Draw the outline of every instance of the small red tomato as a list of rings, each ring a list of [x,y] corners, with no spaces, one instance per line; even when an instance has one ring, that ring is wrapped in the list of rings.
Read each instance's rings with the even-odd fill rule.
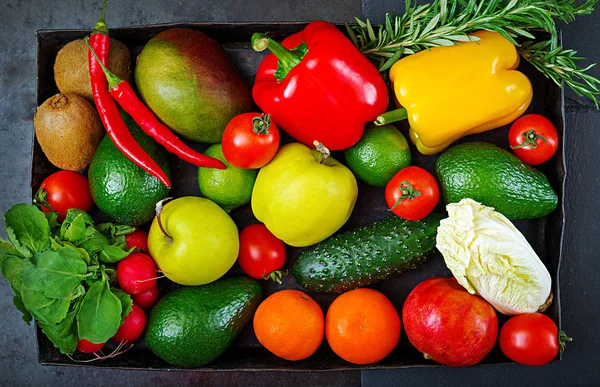
[[[133,303],[132,309],[128,315],[125,318],[122,325],[119,328],[116,333],[111,339],[118,343],[124,341],[134,341],[138,339],[143,333],[145,329],[147,320],[144,311],[137,305]]]
[[[149,309],[155,304],[158,299],[159,295],[159,289],[157,284],[153,288],[146,292],[133,295],[131,297],[134,303],[144,309]]]
[[[229,163],[237,168],[254,169],[263,167],[274,157],[279,147],[280,135],[277,127],[268,114],[250,112],[236,116],[227,124],[222,137],[222,149],[224,156]]]
[[[509,143],[515,155],[527,164],[534,165],[540,164],[550,159],[556,152],[558,148],[558,135],[557,131],[550,121],[543,116],[536,114],[530,114],[520,118],[513,123],[509,132]]]
[[[438,185],[434,177],[428,172],[420,167],[410,166],[399,171],[390,181],[386,187],[385,194],[387,205],[394,214],[407,220],[414,221],[423,219],[431,213],[439,201],[440,194]]]
[[[146,292],[152,289],[156,284],[156,278],[157,270],[154,261],[148,255],[138,252],[134,252],[118,262],[117,269],[117,280],[121,289],[128,294],[132,295]]]
[[[137,229],[131,233],[126,235],[126,245],[128,249],[135,247],[147,253],[148,253],[148,234],[144,231],[140,229]]]
[[[284,243],[273,235],[263,224],[255,224],[247,227],[240,233],[240,246],[238,258],[238,262],[246,274],[253,278],[260,279],[265,279],[270,278],[281,283],[281,274],[278,270],[282,268],[286,260],[286,253]]]
[[[105,343],[103,343],[95,344],[85,339],[80,339],[78,342],[77,346],[77,350],[80,352],[85,353],[94,353],[101,350],[104,347]]]
[[[516,362],[521,364],[535,366],[545,365],[553,360],[564,347],[566,341],[573,341],[562,332],[559,332],[555,323],[547,316],[540,313],[525,314],[518,315],[509,319],[503,326],[500,333],[500,347],[502,351],[507,357]]]
[[[87,178],[83,175],[73,171],[58,171],[45,179],[42,183],[34,199],[34,204],[40,207],[43,212],[57,211],[58,215],[58,221],[63,221],[66,216],[67,210],[71,208],[80,209],[87,212],[91,209],[94,204],[90,191]]]

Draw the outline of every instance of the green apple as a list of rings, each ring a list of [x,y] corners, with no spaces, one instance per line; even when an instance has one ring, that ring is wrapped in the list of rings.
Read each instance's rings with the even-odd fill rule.
[[[148,235],[148,246],[150,254],[166,277],[179,284],[191,286],[207,284],[220,278],[232,267],[237,258],[239,247],[238,229],[233,221],[223,209],[208,199],[190,196],[176,199],[166,204],[160,213],[153,221]]]
[[[348,219],[353,210],[358,194],[357,182],[351,171],[346,167],[331,157],[325,157],[317,151],[299,143],[292,143],[282,146],[272,161],[260,170],[253,189],[251,204],[255,217],[260,221],[277,237],[289,245],[298,247],[307,246],[320,242],[335,233]]]

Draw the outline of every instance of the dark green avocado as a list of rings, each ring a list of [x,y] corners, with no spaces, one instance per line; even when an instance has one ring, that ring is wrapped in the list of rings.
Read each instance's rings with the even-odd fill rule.
[[[297,283],[310,290],[321,292],[341,292],[372,284],[385,279],[393,274],[411,270],[424,260],[426,255],[435,248],[437,228],[443,215],[433,214],[421,221],[410,221],[394,216],[372,223],[364,227],[336,235],[303,251],[293,267],[292,274]]]
[[[120,223],[135,226],[139,226],[152,220],[155,214],[155,206],[158,201],[165,198],[169,191],[159,180],[132,162],[118,149],[107,133],[98,147],[90,165],[88,172],[89,185],[93,200],[101,211]],[[121,115],[131,134],[145,152],[150,155],[170,178],[170,170],[167,154],[153,139],[145,135],[142,130],[128,114],[121,110]]]
[[[227,349],[247,323],[251,321],[262,297],[262,288],[258,282],[246,277],[236,277],[219,280],[210,284],[196,287],[184,287],[173,291],[160,300],[152,310],[148,322],[145,339],[148,346],[155,354],[173,366],[184,367],[199,367],[216,359]]]
[[[441,155],[436,163],[436,172],[445,203],[455,203],[465,198],[470,198],[496,210],[512,220],[537,218],[545,216],[557,208],[558,198],[545,175],[536,169],[524,163],[515,155],[492,144],[476,142],[471,142],[454,146]]]

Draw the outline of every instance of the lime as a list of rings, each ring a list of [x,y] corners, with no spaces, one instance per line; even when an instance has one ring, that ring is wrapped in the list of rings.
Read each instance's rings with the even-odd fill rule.
[[[345,159],[348,166],[358,179],[369,185],[379,187],[385,186],[394,175],[400,170],[410,165],[411,156],[407,141],[400,131],[391,125],[387,125],[380,127],[373,126],[366,129],[362,138],[353,146],[345,150]]]
[[[198,175],[198,181],[200,190],[203,196],[213,201],[223,208],[227,212],[244,205],[250,202],[253,188],[258,172],[258,170],[246,169],[241,169],[234,167],[228,163],[223,154],[221,144],[214,144],[207,149],[203,154],[217,159],[223,162],[227,168],[223,170],[208,168],[199,168]]]

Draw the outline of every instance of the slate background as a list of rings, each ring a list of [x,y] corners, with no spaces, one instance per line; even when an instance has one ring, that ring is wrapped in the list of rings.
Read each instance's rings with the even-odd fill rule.
[[[576,340],[570,344],[562,362],[538,368],[517,366],[475,367],[469,369],[427,368],[390,371],[306,373],[194,373],[125,371],[44,367],[38,364],[34,330],[24,324],[12,304],[12,292],[6,281],[0,280],[0,386],[155,385],[351,385],[378,386],[387,385],[470,386],[513,385],[583,386],[597,384],[600,380],[599,355],[600,331],[597,326],[600,316],[598,273],[600,265],[597,254],[600,250],[599,225],[600,207],[599,138],[600,111],[596,111],[591,103],[567,92],[567,213],[564,257],[560,275],[563,327]],[[0,131],[0,212],[4,213],[12,204],[29,200],[29,173],[35,101],[35,31],[44,28],[91,28],[97,21],[101,0],[58,0],[51,2],[40,0],[0,0]],[[404,10],[404,1],[400,0],[282,0],[220,0],[215,2],[186,0],[159,0],[113,1],[106,16],[111,27],[185,21],[305,21],[321,19],[337,22],[351,22],[357,14],[379,23],[385,13],[393,9]],[[575,23],[563,27],[564,45],[578,50],[590,62],[600,62],[598,31],[600,26],[600,9],[594,15],[579,18]],[[591,73],[600,78],[600,69],[594,69]]]

